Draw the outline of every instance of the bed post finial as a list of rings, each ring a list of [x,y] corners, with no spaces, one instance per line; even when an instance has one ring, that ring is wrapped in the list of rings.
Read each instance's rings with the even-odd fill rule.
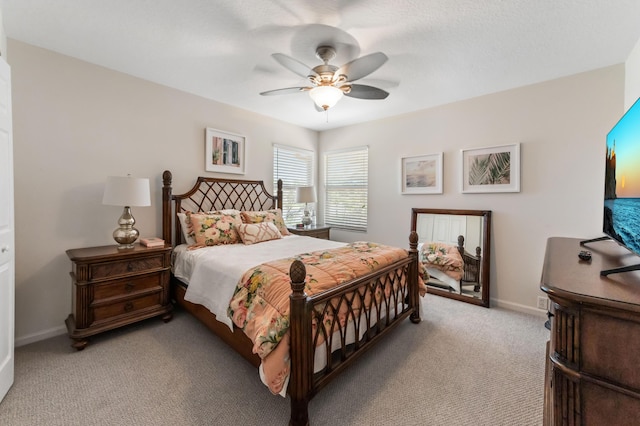
[[[163,173],[162,178],[163,176],[163,185],[166,186],[171,186],[172,180],[172,175],[170,171],[169,170],[165,170]]]
[[[172,174],[169,170],[165,170],[162,175],[163,182],[162,195],[162,234],[165,244],[172,244],[171,231],[172,227],[171,193]]]
[[[291,265],[290,270],[290,276],[292,289],[294,295],[304,295],[304,288],[306,276],[306,268],[304,264],[299,260],[294,260]]]
[[[417,250],[417,248],[419,237],[416,231],[411,231],[409,238],[410,246],[410,250]]]
[[[289,386],[289,391],[291,399],[291,416],[289,425],[309,425],[308,408],[308,397],[312,378],[309,374],[312,370],[311,333],[311,323],[306,301],[307,297],[304,290],[306,283],[306,267],[300,260],[294,260],[290,267],[289,273],[291,282],[292,293],[290,297],[290,353],[291,359],[290,366],[291,370]]]

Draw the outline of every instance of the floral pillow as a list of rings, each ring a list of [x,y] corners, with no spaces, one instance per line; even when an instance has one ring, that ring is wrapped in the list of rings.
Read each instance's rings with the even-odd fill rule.
[[[260,211],[242,211],[242,221],[249,224],[253,223],[272,222],[276,225],[282,236],[290,235],[285,223],[280,209],[270,209],[272,210]]]
[[[235,244],[241,241],[238,232],[238,227],[243,223],[239,213],[234,213],[226,214],[217,212],[205,213],[198,213],[186,212],[188,232],[189,237],[193,238],[196,242],[189,248],[197,248],[205,246],[212,246],[222,244]]]
[[[189,211],[179,212],[178,211],[177,216],[179,220],[183,236],[184,242],[189,245],[195,245],[196,242],[193,236],[192,227],[190,221],[187,220],[187,213],[192,214],[197,214]],[[208,214],[233,214],[240,215],[240,211],[233,209],[229,209],[225,210],[213,211],[205,212]],[[201,214],[202,212],[197,213]]]
[[[255,224],[241,224],[238,228],[238,232],[243,243],[246,245],[282,238],[282,235],[274,223],[269,221]]]

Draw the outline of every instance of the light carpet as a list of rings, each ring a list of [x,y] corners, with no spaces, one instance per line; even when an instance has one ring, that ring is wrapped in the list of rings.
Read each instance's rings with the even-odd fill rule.
[[[15,382],[0,406],[0,424],[5,426],[143,425],[287,425],[289,418],[289,400],[269,393],[259,379],[257,371],[186,312],[177,309],[173,320],[166,324],[157,318],[93,337],[84,351],[76,352],[65,335],[17,348],[15,352]],[[415,325],[408,320],[337,379],[324,388],[309,404],[311,425],[542,425],[545,345],[549,337],[543,318],[497,308],[488,309],[427,294],[423,300],[422,323]]]

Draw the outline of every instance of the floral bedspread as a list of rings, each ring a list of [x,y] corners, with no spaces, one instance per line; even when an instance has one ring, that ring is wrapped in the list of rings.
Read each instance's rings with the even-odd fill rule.
[[[273,394],[284,394],[284,388],[287,382],[290,370],[289,361],[289,296],[291,292],[289,270],[293,260],[298,259],[305,264],[307,274],[305,292],[309,295],[316,294],[357,277],[377,270],[400,259],[406,258],[407,253],[404,249],[366,242],[355,242],[340,248],[302,254],[295,257],[264,263],[247,271],[238,284],[227,313],[235,325],[243,330],[253,343],[253,352],[259,355],[262,360],[263,380]],[[426,291],[426,287],[420,278],[421,295]]]
[[[420,255],[420,258],[427,268],[433,268],[443,271],[444,273],[457,281],[462,279],[464,268],[464,262],[456,246],[437,242],[432,242],[423,244]]]

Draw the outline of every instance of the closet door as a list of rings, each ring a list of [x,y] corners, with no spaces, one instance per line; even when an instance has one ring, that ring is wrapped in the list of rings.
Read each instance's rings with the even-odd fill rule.
[[[14,339],[15,317],[14,313],[15,301],[15,265],[13,172],[12,125],[10,68],[4,58],[0,57],[0,402],[4,397],[13,383],[14,377]]]
[[[457,246],[458,242],[458,235],[466,235],[466,217],[457,215],[436,215],[433,224],[433,230],[432,241],[444,243]]]

